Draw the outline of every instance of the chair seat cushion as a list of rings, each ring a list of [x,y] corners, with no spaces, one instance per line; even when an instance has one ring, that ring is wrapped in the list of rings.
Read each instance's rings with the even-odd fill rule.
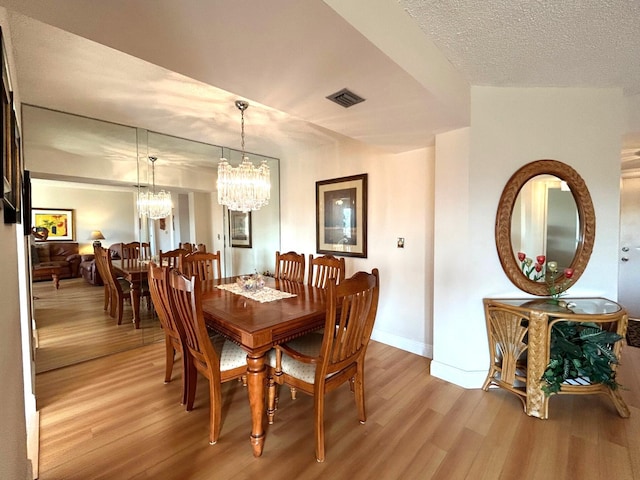
[[[212,335],[210,338],[212,344],[220,360],[220,371],[226,371],[247,365],[246,357],[248,353],[234,343],[226,339],[220,335]]]
[[[316,366],[315,364],[308,364],[295,360],[283,352],[281,365],[283,373],[308,383],[314,383]],[[317,357],[319,355],[324,335],[314,332],[285,343],[287,346],[302,354],[313,357]],[[276,354],[274,349],[267,354],[267,362],[271,367],[276,367]]]

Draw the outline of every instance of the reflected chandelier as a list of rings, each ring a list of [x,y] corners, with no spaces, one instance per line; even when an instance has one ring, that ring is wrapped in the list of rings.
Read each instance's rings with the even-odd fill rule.
[[[239,100],[234,104],[241,112],[241,131],[242,163],[237,167],[231,167],[226,158],[221,158],[218,167],[218,177],[217,181],[218,199],[219,204],[227,206],[229,210],[245,212],[258,210],[269,202],[271,185],[269,168],[265,160],[256,168],[245,154],[244,111],[250,106],[247,102]]]
[[[139,193],[137,204],[140,217],[146,216],[151,219],[160,219],[170,216],[172,209],[172,201],[170,192],[166,192],[162,190],[156,194],[155,189],[155,162],[158,157],[149,156],[148,158],[152,165],[152,191]]]

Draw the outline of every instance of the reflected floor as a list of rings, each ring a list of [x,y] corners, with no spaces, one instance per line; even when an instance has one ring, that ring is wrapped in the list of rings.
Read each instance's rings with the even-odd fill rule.
[[[158,318],[154,314],[152,310],[148,310],[146,300],[141,300],[141,328],[136,330],[132,321],[132,310],[129,302],[125,302],[122,325],[116,325],[116,320],[103,311],[104,287],[91,285],[81,278],[60,280],[60,287],[57,291],[51,281],[33,282],[34,310],[36,329],[34,334],[37,347],[35,360],[37,373],[51,370],[163,340],[163,335]]]

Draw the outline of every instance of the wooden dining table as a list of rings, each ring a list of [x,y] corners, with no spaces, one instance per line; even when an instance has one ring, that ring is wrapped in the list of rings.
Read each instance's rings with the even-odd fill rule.
[[[250,439],[254,456],[259,457],[262,453],[265,440],[264,422],[265,412],[265,391],[266,377],[265,354],[274,346],[325,326],[326,294],[323,289],[299,283],[265,277],[265,287],[295,294],[295,296],[262,303],[258,301],[218,288],[220,284],[235,282],[237,277],[231,277],[203,282],[203,313],[207,325],[244,349],[247,353],[247,382],[252,424]]]
[[[126,279],[130,284],[130,294],[133,313],[133,321],[136,329],[140,329],[140,300],[142,288],[148,277],[148,262],[141,261],[137,259],[122,259],[120,260],[112,260],[112,265],[117,275]]]

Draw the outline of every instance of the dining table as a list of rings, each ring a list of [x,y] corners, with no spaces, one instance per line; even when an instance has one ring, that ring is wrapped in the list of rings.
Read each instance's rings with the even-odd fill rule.
[[[146,282],[148,277],[148,266],[149,262],[136,259],[121,259],[117,260],[112,260],[112,265],[117,276],[124,278],[130,283],[130,294],[133,313],[133,321],[136,329],[140,329],[140,300],[142,288]]]
[[[254,456],[259,457],[262,453],[265,440],[264,420],[266,415],[265,406],[265,396],[266,374],[265,356],[274,346],[323,327],[325,322],[326,302],[326,293],[324,289],[300,283],[266,277],[262,293],[267,293],[258,297],[248,292],[242,292],[235,286],[238,276],[219,279],[202,281],[203,298],[202,307],[205,321],[209,327],[235,343],[247,352],[247,383],[252,425],[250,439]]]

